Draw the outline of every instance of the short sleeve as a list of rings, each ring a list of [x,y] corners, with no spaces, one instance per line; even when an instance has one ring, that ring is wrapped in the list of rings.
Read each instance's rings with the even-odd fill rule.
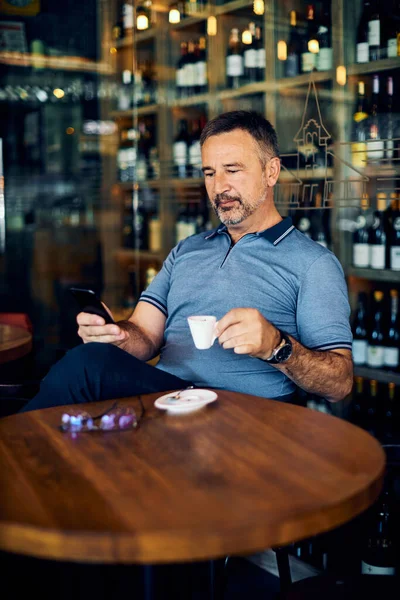
[[[314,350],[330,350],[341,348],[352,349],[352,334],[350,324],[350,308],[347,287],[342,267],[336,257],[330,252],[317,258],[308,269],[300,284],[297,307],[297,327],[299,334],[299,341],[305,346]]]
[[[171,275],[175,261],[176,255],[176,248],[173,248],[165,260],[161,269],[159,272],[154,278],[148,287],[142,293],[139,299],[139,301],[147,302],[153,305],[157,308],[168,318],[167,300],[170,287]]]

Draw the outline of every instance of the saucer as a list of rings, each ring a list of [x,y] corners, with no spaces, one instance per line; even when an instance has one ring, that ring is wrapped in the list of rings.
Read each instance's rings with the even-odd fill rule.
[[[217,399],[217,394],[211,390],[203,389],[191,389],[182,391],[178,399],[170,398],[175,392],[173,391],[158,398],[155,402],[155,406],[160,409],[166,410],[170,413],[185,413],[197,410]]]

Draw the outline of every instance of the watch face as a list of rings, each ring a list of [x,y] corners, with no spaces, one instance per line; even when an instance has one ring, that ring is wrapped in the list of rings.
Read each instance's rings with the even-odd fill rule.
[[[276,361],[280,363],[285,361],[291,356],[292,352],[292,345],[289,343],[287,343],[278,351],[275,357]]]

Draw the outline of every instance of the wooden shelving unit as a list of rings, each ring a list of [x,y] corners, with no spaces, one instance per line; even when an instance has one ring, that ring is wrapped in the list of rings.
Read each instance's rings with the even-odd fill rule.
[[[324,116],[331,123],[334,149],[340,154],[343,144],[350,143],[352,113],[355,101],[355,85],[358,77],[370,78],[372,74],[389,72],[399,78],[395,92],[395,100],[398,96],[400,84],[400,57],[384,59],[364,64],[355,64],[355,47],[356,25],[359,20],[362,2],[358,0],[332,2],[333,65],[331,70],[303,74],[290,78],[282,77],[281,63],[276,59],[276,46],[279,39],[288,39],[288,25],[286,8],[276,0],[266,0],[264,16],[253,15],[253,0],[234,0],[223,4],[209,3],[204,13],[184,18],[177,24],[168,23],[169,2],[162,0],[154,27],[150,30],[134,34],[116,45],[118,52],[152,47],[154,61],[157,66],[158,104],[138,107],[132,111],[114,112],[110,115],[118,122],[127,118],[137,119],[143,116],[156,115],[158,144],[161,164],[161,178],[138,183],[139,187],[145,185],[160,191],[160,212],[165,230],[164,243],[160,258],[165,257],[173,244],[173,231],[176,213],[176,201],[172,198],[177,194],[180,203],[185,189],[194,190],[203,186],[203,179],[178,179],[169,175],[168,165],[172,165],[172,143],[178,119],[204,109],[209,119],[226,110],[257,107],[277,128],[278,137],[285,138],[286,116],[293,118],[293,112],[300,128],[304,103],[310,80],[316,84],[321,105],[326,101],[327,108]],[[225,89],[225,56],[229,30],[246,22],[253,19],[262,25],[266,55],[266,72],[264,81],[244,85],[237,89]],[[217,17],[217,36],[207,36],[209,92],[185,98],[174,98],[175,67],[180,40],[203,35],[207,30],[207,16]],[[314,172],[290,170],[281,172],[279,183],[287,184],[293,179],[292,174],[307,182],[318,177],[339,181],[350,177],[346,166],[339,163],[330,168]],[[399,286],[400,274],[393,271],[376,271],[372,269],[354,269],[348,264],[346,252],[339,252],[338,256],[348,277],[388,283]],[[370,183],[381,177],[399,177],[400,188],[400,164],[369,165],[362,171]],[[349,238],[335,228],[344,205],[339,202],[330,210],[335,250],[349,244]],[[357,368],[356,373],[368,378],[374,377],[382,381],[400,381],[398,374]],[[346,66],[347,82],[343,88],[336,80],[336,68],[341,65]],[[302,10],[304,5],[298,0],[291,8]],[[121,184],[121,188],[131,192],[133,184]],[[291,152],[292,148],[281,147],[282,153]],[[296,133],[293,129],[292,140]]]

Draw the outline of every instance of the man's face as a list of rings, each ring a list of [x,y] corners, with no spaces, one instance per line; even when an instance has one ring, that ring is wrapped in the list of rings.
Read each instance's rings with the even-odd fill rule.
[[[260,151],[257,143],[247,131],[237,129],[230,132],[212,136],[206,140],[202,148],[202,160],[206,189],[212,206],[221,222],[228,226],[240,224],[256,212],[266,199],[268,188],[266,181],[265,173],[260,160]]]

